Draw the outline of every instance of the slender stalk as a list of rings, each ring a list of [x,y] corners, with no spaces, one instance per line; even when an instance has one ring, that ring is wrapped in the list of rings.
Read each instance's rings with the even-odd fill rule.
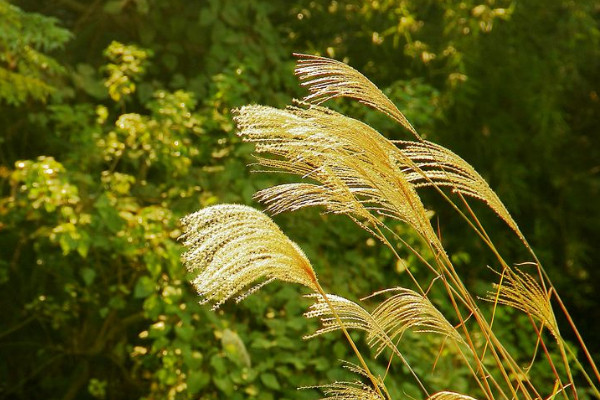
[[[554,290],[554,296],[558,303],[574,333],[595,375],[600,383],[600,373],[597,367],[588,350],[586,345],[569,313],[562,300],[558,293]],[[594,384],[594,388],[597,393],[598,390]]]
[[[493,326],[498,303],[498,298],[499,300],[501,286],[503,282],[504,276],[504,270],[503,269],[498,286],[493,304],[492,317],[491,315],[490,325],[490,329],[493,329]],[[481,356],[482,360],[484,358],[487,350],[488,342],[485,343],[484,349]]]
[[[522,370],[502,345],[497,338],[477,306],[472,297],[465,287],[445,252],[439,253],[445,265],[445,270],[448,271],[448,275],[453,282],[464,296],[468,306],[480,327],[482,332],[488,341],[493,345],[491,349],[499,369],[505,380],[513,392],[513,397],[518,398],[511,383],[510,379],[506,372],[498,354],[497,349],[502,357],[507,363],[513,375],[517,377],[525,375]],[[531,395],[519,379],[517,379],[517,386],[528,399],[531,399]],[[529,381],[528,383],[537,396],[540,397],[535,388]]]
[[[361,354],[346,328],[343,322],[339,316],[335,308],[328,299],[327,295],[321,286],[318,281],[314,281],[314,282],[319,293],[323,298],[328,305],[332,312],[337,322],[349,343],[351,347],[355,353],[361,365],[368,377],[371,381],[375,389],[382,399],[386,398],[381,391],[380,386],[378,386],[382,383],[378,381],[370,370],[364,359]]]
[[[531,315],[528,315],[529,319],[535,330],[537,335],[538,335],[539,341],[543,349],[545,355],[554,374],[561,388],[565,388],[562,382],[554,364],[551,358],[547,348],[543,340],[541,340],[541,333],[542,335],[541,329],[543,329],[543,323],[542,327],[539,331]],[[567,394],[565,390],[561,390],[565,399],[565,400],[569,399]]]
[[[596,387],[593,382],[592,379],[587,372],[583,367],[577,357],[577,356],[569,346],[565,343],[565,347],[567,351],[578,367],[588,383],[594,394],[597,398],[600,398],[600,392]]]

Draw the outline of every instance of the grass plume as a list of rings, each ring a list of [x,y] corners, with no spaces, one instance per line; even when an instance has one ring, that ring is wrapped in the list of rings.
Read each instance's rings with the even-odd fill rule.
[[[403,262],[389,238],[407,245],[405,240],[393,232],[389,225],[390,220],[400,221],[412,227],[422,239],[432,261],[409,246],[433,275],[431,282],[440,282],[453,315],[447,316],[435,307],[428,293],[407,269],[415,288],[395,288],[381,290],[368,297],[376,300],[383,294],[391,294],[369,312],[360,305],[337,295],[325,293],[304,253],[262,212],[240,205],[223,205],[206,208],[183,219],[184,264],[195,276],[193,283],[204,302],[213,302],[215,307],[236,295],[241,299],[273,280],[298,283],[309,289],[314,302],[305,314],[306,318],[318,318],[322,325],[313,333],[304,336],[308,339],[341,329],[361,365],[348,368],[371,382],[339,382],[318,386],[329,399],[392,399],[386,385],[390,365],[396,355],[415,379],[427,400],[476,400],[469,395],[460,394],[448,388],[430,395],[427,389],[428,377],[416,372],[395,346],[409,329],[418,333],[434,333],[453,343],[454,353],[470,374],[476,397],[489,400],[527,400],[552,399],[559,394],[566,400],[578,400],[578,392],[571,369],[572,362],[588,384],[586,390],[600,397],[596,384],[562,337],[550,301],[551,294],[556,293],[542,266],[507,209],[489,185],[473,167],[452,151],[422,139],[393,102],[361,73],[341,62],[315,56],[298,55],[297,75],[310,94],[285,109],[256,105],[244,106],[234,111],[234,119],[243,140],[255,144],[258,166],[263,171],[298,175],[300,182],[277,185],[259,191],[255,196],[272,213],[292,212],[307,207],[320,207],[327,213],[346,215],[393,250],[398,260]],[[434,187],[453,207],[489,248],[503,269],[502,278],[485,300],[493,303],[491,318],[461,278],[429,221],[426,209],[417,192],[422,187]],[[542,384],[522,366],[522,357],[496,335],[494,321],[498,305],[507,305],[523,312],[533,320],[533,333],[545,355],[555,383],[554,389]],[[483,201],[514,231],[534,259],[541,281],[517,269],[511,269],[462,195]],[[370,126],[322,106],[324,102],[339,97],[352,98],[389,116],[414,135],[416,140],[391,142]],[[374,374],[350,335],[349,330],[361,331],[377,357],[387,348],[392,350],[384,378]],[[553,357],[535,320],[542,323],[556,340],[559,355]],[[464,213],[445,192],[444,187],[458,194],[469,213]],[[600,376],[582,340],[578,337],[591,367],[600,383]],[[574,330],[578,334],[560,298],[555,296]],[[556,369],[556,358],[564,365]],[[459,322],[455,328],[448,320]]]
[[[265,279],[237,297],[238,301],[275,279],[301,284],[315,290],[316,276],[310,263],[298,245],[291,241],[268,216],[250,207],[241,205],[215,205],[186,216],[182,221],[184,232],[182,239],[188,250],[183,256],[183,261],[189,271],[197,275],[192,282],[204,302],[215,301],[214,308],[218,307],[224,302],[261,278]]]

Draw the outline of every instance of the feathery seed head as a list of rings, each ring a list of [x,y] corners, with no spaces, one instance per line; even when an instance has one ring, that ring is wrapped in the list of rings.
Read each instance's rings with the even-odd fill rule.
[[[329,384],[312,387],[305,387],[308,388],[317,388],[322,390],[326,397],[322,398],[321,400],[332,398],[339,400],[383,400],[379,393],[371,387],[364,384],[358,381],[353,382],[336,382]]]
[[[339,61],[313,55],[295,54],[298,58],[295,73],[302,82],[302,86],[306,86],[311,94],[305,97],[305,101],[320,104],[330,99],[341,97],[353,98],[366,105],[384,113],[398,122],[418,138],[420,138],[416,131],[391,100],[368,79],[358,71],[346,64]]]
[[[269,170],[296,174],[320,183],[287,185],[265,189],[257,194],[257,198],[267,204],[272,212],[291,211],[314,205],[324,206],[328,212],[347,214],[362,227],[373,233],[382,223],[378,217],[385,216],[406,222],[439,249],[438,240],[430,224],[425,210],[414,188],[405,178],[397,160],[404,157],[394,145],[366,124],[325,108],[300,103],[301,107],[294,106],[283,110],[259,106],[247,106],[237,110],[235,118],[241,136],[247,141],[255,143],[257,153],[271,153],[275,158],[258,158],[258,163]]]
[[[470,396],[462,394],[449,391],[442,391],[434,394],[430,396],[427,400],[476,400],[476,399]]]
[[[391,297],[382,302],[372,313],[373,318],[377,321],[378,325],[385,331],[391,340],[402,336],[407,330],[412,329],[416,332],[428,332],[443,335],[462,343],[462,339],[456,330],[446,319],[443,315],[431,302],[428,298],[416,292],[406,288],[397,287],[397,288],[388,289],[374,293],[370,297],[389,292],[394,293]]]
[[[502,281],[498,284],[494,284],[495,292],[488,292],[486,300],[506,305],[520,310],[544,323],[555,338],[559,339],[559,333],[558,326],[550,301],[549,295],[532,276],[518,269],[506,269],[503,275]]]
[[[397,349],[393,342],[396,337],[401,337],[407,329],[413,329],[417,332],[428,332],[443,335],[460,342],[463,340],[455,329],[433,305],[427,298],[411,290],[403,288],[394,288],[374,293],[373,296],[386,292],[394,292],[395,294],[381,303],[371,314],[358,304],[337,295],[327,295],[327,300],[319,294],[310,294],[306,296],[317,299],[304,315],[308,318],[320,318],[321,326],[315,333],[305,336],[305,339],[340,329],[337,319],[331,309],[332,306],[346,328],[362,330],[367,333],[367,344],[376,349],[376,357],[387,347],[397,354]]]
[[[302,284],[316,291],[316,276],[309,261],[299,247],[287,237],[269,217],[259,211],[247,206],[239,205],[216,205],[201,210],[183,218],[182,223],[184,228],[183,243],[188,249],[183,255],[183,261],[189,271],[196,274],[193,283],[202,299],[202,304],[214,300],[215,308],[259,279],[265,279],[238,297],[239,301],[275,279]]]
[[[327,397],[321,400],[328,398],[355,400],[382,400],[382,396],[371,386],[368,386],[357,380],[352,382],[345,381],[316,386],[304,387],[298,389],[321,389]],[[343,364],[343,367],[356,374],[364,377],[368,377],[368,374],[362,366],[356,365],[342,360]],[[385,386],[381,377],[377,376],[372,384],[377,384],[381,390]]]
[[[405,141],[394,141],[394,143],[401,146],[400,152],[414,164],[404,167],[406,179],[416,187],[432,186],[449,187],[454,191],[483,201],[503,220],[515,231],[523,241],[523,236],[514,220],[500,199],[476,170],[462,158],[445,147],[424,140],[419,142]]]
[[[308,311],[303,315],[307,318],[319,318],[321,322],[321,327],[314,333],[303,337],[307,339],[323,334],[341,329],[341,328],[334,315],[330,306],[332,306],[346,328],[362,330],[367,332],[375,328],[373,319],[367,311],[359,305],[343,297],[331,294],[327,294],[327,302],[321,294],[310,294],[305,297],[316,299],[315,303],[311,304]]]

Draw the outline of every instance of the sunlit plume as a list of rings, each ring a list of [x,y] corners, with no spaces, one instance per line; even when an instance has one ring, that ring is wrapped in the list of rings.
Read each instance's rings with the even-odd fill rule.
[[[182,241],[188,250],[183,255],[183,261],[189,271],[195,274],[193,283],[202,299],[202,303],[213,302],[215,308],[236,294],[243,292],[237,298],[237,302],[275,279],[302,284],[316,291],[316,276],[309,261],[299,247],[286,236],[268,216],[250,207],[241,205],[215,205],[189,215],[182,219],[184,230]],[[245,291],[247,287],[262,279],[261,281]]]

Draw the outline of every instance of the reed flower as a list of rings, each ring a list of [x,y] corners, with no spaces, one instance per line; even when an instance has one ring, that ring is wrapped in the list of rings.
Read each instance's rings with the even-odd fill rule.
[[[184,232],[182,236],[183,244],[189,249],[183,255],[183,261],[189,272],[194,273],[195,277],[192,282],[202,299],[200,303],[215,302],[214,308],[218,308],[221,304],[255,282],[261,281],[237,297],[237,302],[276,279],[301,284],[316,291],[316,275],[309,261],[297,244],[291,241],[268,216],[253,208],[241,205],[217,205],[200,210],[185,217],[182,221]]]

